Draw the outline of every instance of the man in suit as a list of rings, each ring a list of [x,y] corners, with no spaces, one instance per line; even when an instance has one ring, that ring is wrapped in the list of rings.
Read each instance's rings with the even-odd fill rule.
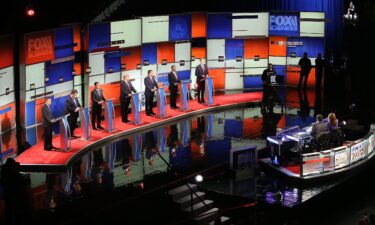
[[[323,58],[322,57],[321,53],[318,53],[317,58],[315,60],[316,78],[316,85],[315,83],[316,92],[320,91],[321,90],[323,77],[324,63],[325,63]]]
[[[208,77],[208,68],[206,64],[204,64],[204,58],[200,59],[200,64],[196,67],[195,74],[197,80],[196,82],[198,86],[197,88],[198,92],[198,102],[201,103],[205,103],[204,99],[205,83],[205,78]]]
[[[67,117],[70,128],[70,133],[72,138],[79,138],[79,136],[75,136],[74,134],[74,130],[77,126],[77,119],[79,115],[79,113],[78,111],[80,110],[81,106],[77,98],[78,94],[78,92],[77,90],[73,90],[70,95],[67,99],[65,103],[65,107],[64,112],[66,114],[71,114]]]
[[[316,123],[313,124],[312,129],[310,135],[316,140],[318,140],[319,137],[322,133],[327,132],[328,132],[328,128],[327,124],[323,123],[323,115],[319,114],[316,117]]]
[[[171,109],[176,109],[180,108],[176,106],[176,100],[178,88],[178,86],[177,86],[180,82],[178,78],[177,72],[176,70],[176,66],[174,65],[171,66],[171,71],[168,75],[169,86],[170,94],[170,105]]]
[[[148,70],[148,76],[144,79],[145,91],[145,98],[146,115],[148,116],[155,115],[155,114],[152,109],[153,107],[153,100],[155,91],[158,89],[158,85],[154,77],[154,73],[152,70]]]
[[[51,98],[47,98],[43,107],[42,108],[42,124],[44,131],[44,150],[51,151],[49,150],[56,149],[52,144],[52,133],[53,123],[57,121],[57,119],[54,119],[51,112],[50,108],[51,102]]]
[[[301,58],[298,64],[299,65],[301,69],[300,74],[299,84],[298,86],[299,90],[301,88],[303,79],[304,79],[304,88],[305,90],[307,86],[307,82],[310,71],[312,66],[311,65],[311,60],[308,58],[307,53],[306,51],[303,56],[303,58]]]
[[[136,93],[137,91],[133,86],[130,81],[129,75],[124,75],[123,80],[121,80],[120,85],[120,94],[121,110],[122,122],[127,123],[131,121],[129,119],[128,121],[128,117],[129,105],[131,100],[132,92]]]
[[[103,94],[103,90],[100,88],[100,84],[99,82],[95,82],[94,84],[95,88],[93,89],[91,93],[92,107],[92,119],[91,117],[92,129],[95,130],[100,130],[105,129],[100,125],[101,121],[102,105],[106,100]]]

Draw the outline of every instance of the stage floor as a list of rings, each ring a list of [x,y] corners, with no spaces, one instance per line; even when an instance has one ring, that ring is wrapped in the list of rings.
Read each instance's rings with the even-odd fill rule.
[[[178,110],[169,110],[167,118],[162,119],[146,116],[144,111],[141,113],[142,125],[135,125],[122,123],[120,113],[116,113],[116,117],[115,122],[116,130],[110,133],[93,130],[92,133],[92,138],[88,141],[77,139],[72,140],[71,144],[71,148],[68,152],[54,151],[46,151],[42,148],[44,143],[40,142],[28,149],[17,157],[15,161],[19,162],[23,171],[41,171],[57,169],[61,170],[70,164],[73,159],[80,156],[89,149],[93,149],[101,144],[119,137],[141,131],[141,130],[154,127],[191,116],[201,113],[213,111],[218,109],[222,109],[251,102],[257,102],[261,100],[262,96],[262,92],[252,92],[250,93],[245,93],[215,96],[215,106],[207,106],[200,104],[195,100],[191,100],[189,103],[190,108],[189,112],[182,112]],[[53,139],[53,145],[59,148],[59,136],[55,136]],[[80,136],[81,131],[79,127],[75,131],[75,135]]]

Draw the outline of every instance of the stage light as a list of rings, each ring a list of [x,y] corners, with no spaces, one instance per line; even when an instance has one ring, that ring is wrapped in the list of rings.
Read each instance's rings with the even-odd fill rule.
[[[198,182],[198,183],[203,181],[203,176],[199,174],[195,176],[195,181]]]
[[[161,64],[163,65],[167,65],[168,61],[167,63],[167,59],[162,59]]]
[[[121,68],[122,70],[126,70],[126,64],[121,64]]]
[[[149,60],[144,60],[143,63],[144,66],[148,66],[150,64]]]
[[[5,91],[5,94],[8,95],[9,95],[10,91],[10,88],[8,86]]]
[[[242,57],[240,56],[236,56],[236,62],[241,62],[242,61]]]
[[[137,64],[136,69],[138,70],[142,69],[142,65],[141,64]]]
[[[108,73],[113,73],[113,68],[111,67],[108,69]]]
[[[185,64],[185,60],[180,60],[180,66],[184,66]]]
[[[87,67],[86,69],[86,73],[91,73],[91,67]]]
[[[260,56],[258,55],[254,55],[254,61],[259,61],[260,60]]]
[[[224,56],[218,56],[218,62],[224,62]]]
[[[347,24],[351,24],[351,25],[355,26],[358,21],[358,15],[355,11],[355,7],[353,2],[352,0],[349,4],[349,6],[347,10],[347,13],[343,15],[343,22]]]
[[[33,7],[30,5],[26,7],[26,15],[30,17],[33,17],[35,15],[35,11]]]

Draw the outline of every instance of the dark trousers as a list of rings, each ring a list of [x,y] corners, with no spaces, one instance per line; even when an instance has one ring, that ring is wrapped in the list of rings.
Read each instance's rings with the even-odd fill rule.
[[[121,110],[122,122],[127,122],[128,120],[129,106],[131,98],[129,97],[128,97],[124,100],[126,101],[121,101]]]
[[[70,133],[72,137],[74,134],[74,130],[77,126],[77,120],[78,116],[75,112],[74,114],[70,114],[67,119],[68,119],[68,123],[70,128]]]
[[[145,98],[145,104],[146,112],[147,114],[154,113],[153,110],[153,104],[154,92],[150,93],[147,93],[145,96],[146,100]]]
[[[52,147],[52,127],[50,126],[48,127],[43,127],[44,129],[44,149],[51,149]]]
[[[320,90],[322,86],[323,72],[321,71],[316,71],[316,89]]]
[[[199,81],[198,84],[198,102],[204,102],[204,98],[205,86],[205,80],[201,81]]]
[[[172,107],[176,107],[177,89],[178,91],[177,87],[172,87],[174,88],[170,88],[170,106]]]
[[[309,73],[300,73],[300,76],[298,88],[301,88],[302,82],[304,78],[304,80],[303,84],[305,89],[307,86],[307,84]]]
[[[92,128],[101,127],[101,117],[102,109],[102,105],[95,103],[94,103],[92,107],[92,113],[91,120]]]

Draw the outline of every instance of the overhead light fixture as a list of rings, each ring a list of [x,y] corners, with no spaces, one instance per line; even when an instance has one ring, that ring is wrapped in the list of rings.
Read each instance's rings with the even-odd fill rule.
[[[35,14],[35,10],[32,4],[30,2],[26,7],[26,16],[31,17],[33,17]]]
[[[350,1],[349,6],[347,10],[347,13],[343,15],[343,22],[347,24],[351,24],[351,25],[355,26],[358,21],[358,15],[355,11],[355,7],[353,1]]]
[[[199,183],[203,181],[203,176],[199,174],[195,176],[195,181]]]

